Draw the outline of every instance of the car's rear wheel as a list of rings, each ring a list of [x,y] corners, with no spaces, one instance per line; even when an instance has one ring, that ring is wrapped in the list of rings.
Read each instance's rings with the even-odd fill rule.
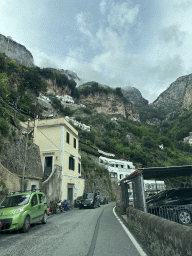
[[[21,230],[21,231],[25,233],[29,231],[30,227],[30,217],[28,216],[27,215],[24,221],[23,226]]]
[[[189,211],[185,210],[180,210],[178,214],[179,222],[184,225],[190,224],[191,222],[191,215]]]
[[[43,215],[43,217],[41,221],[42,224],[46,224],[47,222],[47,212],[45,211]]]

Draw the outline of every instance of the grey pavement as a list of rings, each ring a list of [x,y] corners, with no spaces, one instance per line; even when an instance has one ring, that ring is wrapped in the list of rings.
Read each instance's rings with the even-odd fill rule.
[[[58,214],[48,218],[48,222],[45,225],[39,224],[32,226],[28,233],[21,233],[16,231],[11,234],[8,233],[4,234],[0,234],[0,256],[21,256],[19,255],[27,256],[52,256],[56,255],[77,256],[103,256],[107,255],[114,256],[141,256],[138,251],[129,238],[117,219],[113,213],[113,209],[116,203],[111,203],[95,209],[84,209],[80,210],[78,209],[63,213]]]

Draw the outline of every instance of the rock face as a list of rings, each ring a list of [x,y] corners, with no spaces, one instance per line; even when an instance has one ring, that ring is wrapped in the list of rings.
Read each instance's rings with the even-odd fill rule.
[[[180,77],[174,82],[169,86],[169,88],[162,93],[160,95],[151,105],[154,107],[159,108],[169,109],[169,111],[173,111],[179,109],[189,109],[192,105],[192,74]]]
[[[32,54],[26,48],[26,47],[16,42],[10,37],[6,37],[0,34],[0,51],[1,53],[5,53],[10,59],[14,60],[20,64],[29,67],[34,67],[34,63]]]
[[[81,95],[80,98],[80,102],[85,105],[88,106],[92,106],[97,112],[98,113],[102,113],[110,115],[116,116],[120,115],[130,120],[135,121],[139,121],[139,115],[137,111],[132,103],[124,103],[123,99],[120,98],[116,95],[112,93],[107,94],[105,93],[96,93],[93,95],[94,94],[90,94],[87,96]]]
[[[142,96],[141,92],[137,89],[133,87],[129,86],[125,86],[127,87],[122,88],[122,92],[124,96],[125,97],[130,101],[134,103],[136,105],[147,105],[148,103],[148,101],[142,97]]]
[[[82,81],[81,80],[77,75],[75,72],[69,70],[57,69],[51,68],[47,68],[53,72],[55,71],[59,72],[59,73],[67,76],[69,80],[72,79],[78,84]]]
[[[89,81],[91,82],[87,82],[80,85],[79,86],[78,88],[80,89],[84,87],[90,87],[95,83],[99,84],[97,85],[104,88],[108,88],[109,86],[98,83],[94,81]]]
[[[50,94],[61,96],[64,95],[68,94],[66,95],[71,95],[71,89],[67,86],[60,87],[57,85],[55,80],[49,79],[45,79],[45,80],[47,84],[47,93]]]

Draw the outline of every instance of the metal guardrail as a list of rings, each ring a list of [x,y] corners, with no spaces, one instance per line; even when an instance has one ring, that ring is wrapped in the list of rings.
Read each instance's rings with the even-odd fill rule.
[[[159,206],[147,207],[147,212],[169,220],[172,221],[177,222],[181,224],[186,225],[191,224],[192,220],[192,205],[168,205],[164,206]]]

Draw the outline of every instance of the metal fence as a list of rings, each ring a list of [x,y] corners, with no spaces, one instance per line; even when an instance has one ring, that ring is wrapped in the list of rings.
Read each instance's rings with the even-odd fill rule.
[[[186,225],[191,224],[192,217],[191,219],[192,213],[192,205],[167,205],[165,206],[155,206],[147,207],[147,212],[172,221],[180,223]]]

